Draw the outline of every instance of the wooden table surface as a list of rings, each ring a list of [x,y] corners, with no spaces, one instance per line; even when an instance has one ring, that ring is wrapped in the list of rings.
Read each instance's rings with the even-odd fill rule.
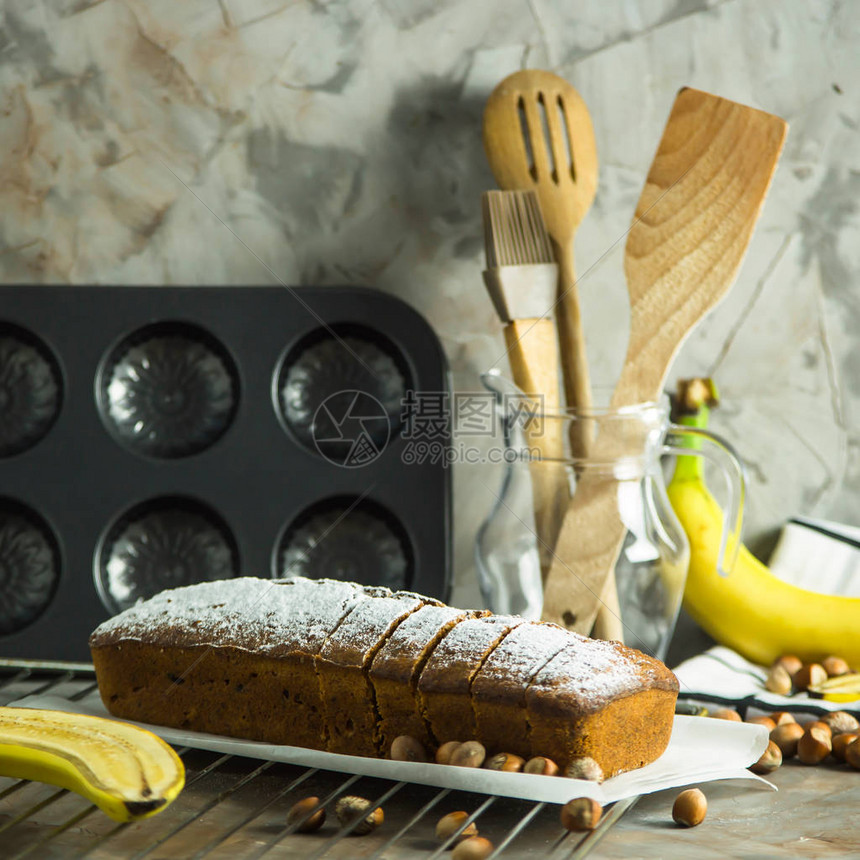
[[[183,755],[188,771],[187,787],[174,804],[154,819],[118,827],[82,798],[42,784],[0,779],[0,858],[128,858],[256,858],[263,856],[286,860],[337,857],[391,860],[450,857],[434,837],[435,823],[442,814],[461,808],[475,814],[479,830],[496,844],[503,858],[549,858],[564,860],[588,856],[606,858],[731,858],[860,857],[860,772],[834,762],[811,768],[792,760],[768,777],[778,792],[748,780],[713,782],[701,786],[709,801],[708,815],[702,825],[688,830],[673,823],[670,810],[679,788],[643,797],[614,823],[621,806],[606,814],[603,828],[587,836],[563,832],[556,806],[385,782],[190,750]],[[285,830],[286,812],[297,799],[311,794],[324,797],[351,792],[379,800],[386,812],[385,827],[365,838],[339,838],[337,823],[329,822],[319,834],[290,834]],[[50,684],[52,694],[73,696],[92,687],[92,673],[73,679],[70,672],[0,678],[0,704],[36,691],[34,685]]]
[[[702,789],[708,799],[708,813],[704,822],[696,828],[682,828],[672,822],[671,809],[677,790],[671,790],[643,797],[602,840],[593,856],[610,858],[691,858],[706,860],[719,858],[860,857],[860,771],[835,763],[812,767],[791,760],[766,778],[780,789],[774,792],[745,781],[725,781],[703,785]]]

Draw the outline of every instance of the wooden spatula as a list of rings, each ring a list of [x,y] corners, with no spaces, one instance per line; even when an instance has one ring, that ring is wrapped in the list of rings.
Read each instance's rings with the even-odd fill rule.
[[[559,267],[558,302],[555,308],[567,405],[572,408],[588,409],[592,403],[578,295],[575,285],[573,239],[577,228],[592,204],[597,188],[598,164],[593,126],[585,103],[574,87],[554,73],[541,70],[521,70],[509,76],[497,85],[487,101],[483,119],[483,139],[488,161],[499,186],[506,190],[535,189]],[[579,433],[584,426],[582,422],[571,422],[571,444],[575,455],[582,455],[588,442]]]
[[[611,401],[615,407],[659,399],[672,359],[697,323],[718,303],[732,285],[763,205],[785,138],[787,124],[778,117],[699,91],[684,88],[677,96],[646,181],[626,243],[625,267],[631,303],[631,329],[625,365]],[[588,634],[607,579],[614,566],[625,531],[619,516],[614,482],[600,482],[587,472],[582,475],[560,531],[553,562],[545,586],[543,618]],[[618,441],[609,433],[598,436],[593,453],[594,457],[617,456]]]

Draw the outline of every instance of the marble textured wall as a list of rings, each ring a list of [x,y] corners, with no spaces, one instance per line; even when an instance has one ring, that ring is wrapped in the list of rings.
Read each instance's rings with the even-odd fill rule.
[[[502,355],[499,327],[481,284],[482,250],[479,193],[493,184],[479,141],[482,105],[496,81],[519,67],[551,67],[578,87],[593,115],[601,163],[599,192],[575,245],[594,376],[610,382],[619,369],[626,336],[627,305],[622,270],[623,236],[676,89],[687,84],[777,113],[790,121],[789,140],[757,232],[733,293],[686,344],[673,375],[716,374],[725,400],[714,425],[740,448],[751,472],[747,533],[758,546],[791,513],[826,515],[860,523],[860,437],[854,417],[860,403],[860,89],[860,4],[846,0],[637,0],[614,2],[402,0],[94,0],[5,0],[0,29],[0,277],[4,282],[207,283],[370,284],[403,297],[427,316],[444,342],[458,389],[475,389],[478,373]],[[496,474],[465,465],[455,470],[458,594],[466,601],[474,591],[471,549],[476,525],[490,505]]]

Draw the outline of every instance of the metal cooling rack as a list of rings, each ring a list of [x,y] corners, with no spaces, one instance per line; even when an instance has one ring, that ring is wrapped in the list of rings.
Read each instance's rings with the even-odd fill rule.
[[[491,857],[569,859],[586,857],[637,799],[623,800],[606,809],[597,829],[586,835],[567,834],[558,823],[558,806],[343,774],[185,748],[177,749],[186,766],[186,787],[178,799],[158,816],[136,823],[117,825],[84,799],[65,790],[26,781],[0,778],[0,843],[4,860],[23,858],[167,858],[227,860],[346,858],[367,860],[434,859],[450,855],[434,836],[435,822],[450,811],[465,810],[470,813],[464,827],[473,821],[496,848]],[[79,700],[96,688],[94,672],[89,664],[0,661],[0,706],[27,695],[48,693]],[[299,834],[285,824],[287,811],[297,800],[314,794],[329,809],[336,798],[346,793],[362,795],[384,809],[385,823],[370,835],[349,838],[353,825],[341,827],[331,814],[322,829],[312,834]]]

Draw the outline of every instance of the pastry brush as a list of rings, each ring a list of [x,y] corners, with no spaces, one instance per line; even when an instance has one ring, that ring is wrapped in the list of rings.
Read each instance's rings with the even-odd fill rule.
[[[489,295],[504,326],[504,337],[514,382],[529,398],[533,398],[545,416],[559,413],[561,408],[559,355],[556,326],[552,314],[556,299],[558,270],[535,191],[488,191],[482,197],[487,268],[483,276]],[[526,432],[527,443],[541,454],[530,463],[536,531],[538,540],[542,579],[548,571],[557,534],[570,494],[569,482],[564,462],[564,420],[543,419],[531,423]]]

